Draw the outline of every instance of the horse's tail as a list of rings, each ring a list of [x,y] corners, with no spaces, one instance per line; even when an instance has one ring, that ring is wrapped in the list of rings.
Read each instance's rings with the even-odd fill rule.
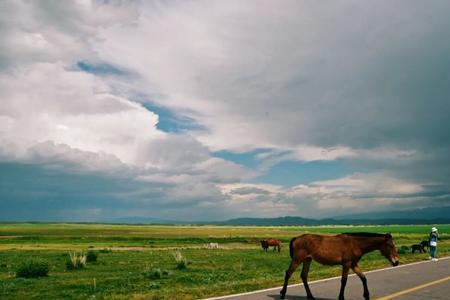
[[[289,251],[291,259],[292,259],[294,254],[293,243],[295,241],[296,237],[295,237],[291,239],[289,246]]]

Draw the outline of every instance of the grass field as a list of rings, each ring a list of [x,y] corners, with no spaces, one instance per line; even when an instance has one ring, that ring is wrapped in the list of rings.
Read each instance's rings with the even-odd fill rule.
[[[247,291],[281,285],[284,272],[290,261],[287,242],[293,237],[306,232],[335,233],[360,231],[371,232],[391,232],[398,248],[403,245],[409,246],[426,238],[431,226],[393,226],[280,227],[162,226],[80,224],[0,224],[0,299],[194,299]],[[15,273],[18,265],[31,258],[39,258],[48,262],[50,266],[49,276],[35,279],[16,278]],[[69,251],[85,251],[89,249],[95,249],[99,255],[97,263],[88,263],[85,269],[67,271],[65,265]],[[281,253],[271,252],[265,253],[259,248],[258,240],[267,237],[278,237],[285,243]],[[363,257],[361,264],[364,271],[388,266],[389,264],[377,251]],[[310,275],[311,280],[340,275],[340,267],[328,267],[312,264]],[[450,225],[439,225],[440,236],[439,255],[450,255]],[[405,263],[427,259],[428,254],[413,254],[409,253],[401,254],[401,263]],[[186,269],[177,269],[173,254],[179,250],[189,263]],[[161,278],[151,279],[144,275],[155,269],[163,270]],[[205,244],[211,242],[218,242],[221,249],[205,249]],[[291,279],[291,284],[299,281],[298,274]]]

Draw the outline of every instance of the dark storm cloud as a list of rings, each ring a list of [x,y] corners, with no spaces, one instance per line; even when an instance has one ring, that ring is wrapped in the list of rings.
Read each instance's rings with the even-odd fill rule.
[[[132,180],[92,173],[69,173],[63,170],[51,168],[44,164],[29,164],[10,162],[2,162],[0,166],[0,189],[2,193],[0,204],[2,208],[0,212],[0,220],[61,220],[66,219],[87,221],[100,218],[104,218],[110,213],[116,213],[122,210],[127,211],[138,207],[156,205],[162,194],[156,189],[150,189],[151,183],[146,186],[147,190],[139,198],[145,198],[148,202],[143,204],[135,198],[126,199],[120,196],[143,189],[142,185]]]
[[[266,195],[270,193],[268,191],[261,188],[253,187],[240,187],[242,188],[237,188],[230,191],[230,194],[242,195],[253,194]]]

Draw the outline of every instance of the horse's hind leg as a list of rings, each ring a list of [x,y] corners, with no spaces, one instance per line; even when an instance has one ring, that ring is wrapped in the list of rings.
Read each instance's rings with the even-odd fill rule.
[[[287,291],[287,287],[289,279],[301,263],[302,262],[293,258],[288,269],[285,273],[284,284],[282,289],[280,292],[280,299],[284,299]]]
[[[365,300],[369,300],[370,299],[369,292],[367,285],[367,281],[366,277],[359,268],[357,264],[356,266],[352,267],[352,269],[357,275],[361,280],[363,284],[364,292],[364,294],[363,295]]]
[[[308,275],[311,262],[312,262],[312,258],[310,257],[309,257],[305,259],[303,263],[303,266],[301,274],[301,278],[305,288],[307,295],[307,299],[314,299],[314,298],[310,290],[307,280]]]

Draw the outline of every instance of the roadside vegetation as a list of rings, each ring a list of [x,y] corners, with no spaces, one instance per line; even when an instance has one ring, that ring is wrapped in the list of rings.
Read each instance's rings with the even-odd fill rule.
[[[428,253],[412,254],[409,247],[427,238],[429,226],[300,227],[225,227],[203,226],[145,226],[78,224],[0,224],[0,299],[187,299],[196,299],[277,286],[282,284],[284,272],[289,263],[288,242],[292,237],[308,232],[336,233],[355,231],[380,232],[391,232],[398,248],[402,248],[401,264],[428,259]],[[33,258],[48,268],[47,277],[18,276],[18,271]],[[391,266],[379,253],[375,252],[364,257],[361,266],[364,271]],[[310,274],[310,280],[340,275],[340,267],[326,267],[313,263]],[[450,225],[439,225],[440,237],[439,256],[450,255]],[[257,240],[267,237],[280,238],[283,242],[281,253],[270,251],[264,253]],[[84,266],[76,271],[67,267],[70,252],[77,257],[83,256]],[[218,242],[221,248],[212,250],[206,248],[208,242]],[[299,276],[293,276],[291,283],[299,282]],[[35,267],[29,267],[30,272]]]

